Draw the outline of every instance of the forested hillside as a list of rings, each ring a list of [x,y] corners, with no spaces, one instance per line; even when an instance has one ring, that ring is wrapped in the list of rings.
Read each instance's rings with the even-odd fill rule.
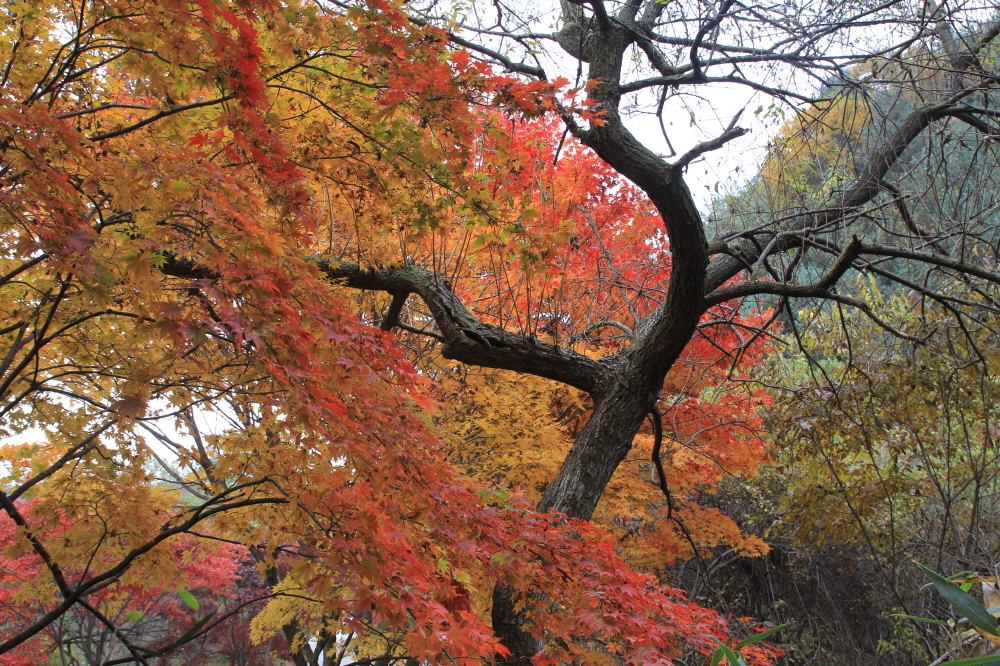
[[[961,575],[990,608],[1000,604],[992,585],[996,569],[996,522],[997,462],[994,438],[997,344],[993,295],[969,281],[950,285],[940,273],[917,273],[901,262],[886,262],[877,270],[848,278],[863,307],[847,308],[818,300],[776,304],[785,348],[755,374],[775,401],[761,412],[775,458],[753,483],[727,486],[720,500],[728,512],[746,516],[744,526],[773,547],[765,559],[735,563],[721,550],[712,560],[722,566],[709,582],[682,572],[698,595],[715,587],[733,611],[789,624],[794,646],[785,657],[792,663],[813,659],[829,663],[923,664],[955,647],[954,631],[911,620],[906,616],[947,617],[950,610],[915,563]],[[853,157],[879,140],[867,118],[897,122],[921,104],[925,89],[945,85],[944,76],[929,65],[940,55],[918,47],[893,68],[880,70],[894,83],[861,90],[837,85],[824,88],[828,100],[787,123],[772,148],[771,161],[740,195],[719,200],[716,216],[744,218],[751,227],[765,210],[813,205],[844,181],[844,171],[856,168]],[[886,183],[886,211],[867,220],[884,239],[893,233],[880,216],[898,217],[926,249],[943,257],[970,255],[975,241],[995,247],[1000,199],[992,170],[982,157],[995,149],[976,126],[945,126],[914,141],[888,174],[901,189]],[[989,642],[972,633],[956,655],[989,654]],[[958,317],[955,306],[962,301],[978,303],[984,312],[972,318]],[[905,76],[927,71],[921,87],[901,84]],[[958,220],[975,220],[976,227],[954,236]],[[851,75],[869,81],[878,70],[855,70]]]

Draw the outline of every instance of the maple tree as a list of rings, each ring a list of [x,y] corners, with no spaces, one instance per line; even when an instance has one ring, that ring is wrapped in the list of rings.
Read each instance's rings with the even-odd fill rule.
[[[670,279],[655,292],[655,308],[610,325],[626,333],[623,347],[597,359],[556,337],[541,339],[530,327],[531,318],[497,317],[458,285],[443,252],[424,263],[405,254],[397,266],[385,255],[379,261],[329,265],[329,274],[360,290],[379,290],[394,296],[383,323],[393,329],[408,295],[421,300],[434,323],[433,333],[446,359],[556,380],[588,394],[594,404],[552,482],[546,486],[537,507],[589,520],[649,414],[656,414],[664,383],[712,308],[738,300],[762,303],[776,315],[797,299],[824,299],[865,312],[892,334],[902,334],[852,291],[857,273],[868,273],[946,305],[961,319],[984,304],[979,295],[954,296],[947,290],[1000,283],[993,267],[989,205],[983,199],[930,230],[913,225],[906,199],[908,151],[932,134],[967,126],[989,171],[995,41],[1000,26],[989,12],[970,3],[940,7],[928,2],[914,15],[908,8],[802,2],[768,9],[726,1],[710,7],[694,3],[627,2],[618,4],[594,2],[561,4],[560,19],[554,28],[516,11],[469,15],[450,37],[483,61],[536,82],[556,81],[561,60],[535,57],[551,49],[571,58],[586,99],[582,105],[572,89],[551,101],[569,133],[639,188],[658,212],[670,251]],[[713,219],[718,235],[711,240],[685,181],[685,171],[695,161],[747,135],[736,112],[686,152],[666,158],[640,140],[626,121],[628,110],[640,107],[664,120],[692,116],[683,104],[714,89],[744,86],[816,119],[802,125],[808,133],[828,121],[874,138],[871,142],[839,144],[825,155],[830,182],[813,182],[809,167],[800,166],[799,186],[810,194],[793,202],[781,197],[747,214]],[[524,630],[504,587],[494,594],[494,625],[519,663],[526,663],[540,645]],[[871,103],[867,117],[829,98],[856,93],[867,101],[885,89],[912,91],[925,102],[900,115],[896,95],[885,95],[887,110]],[[778,150],[770,152],[773,173],[797,166]],[[794,85],[804,76],[830,83],[818,93]],[[901,55],[911,47],[923,51],[922,60],[911,65]],[[562,315],[550,302],[540,301],[538,312]],[[431,9],[420,15],[423,21],[446,20]],[[636,295],[651,292],[633,283]]]
[[[634,326],[656,306],[658,289],[670,278],[669,247],[655,211],[634,187],[618,182],[608,166],[573,142],[563,146],[565,159],[555,160],[559,129],[550,123],[499,123],[519,162],[513,174],[491,180],[490,187],[521,195],[512,212],[519,211],[516,232],[504,243],[501,230],[467,241],[482,247],[465,259],[468,273],[452,273],[451,287],[462,300],[476,300],[478,310],[498,322],[506,321],[599,359],[627,348]],[[761,553],[760,541],[745,538],[732,520],[698,505],[691,497],[713,487],[723,475],[751,474],[766,455],[753,407],[767,398],[761,391],[721,389],[727,378],[738,380],[768,347],[750,342],[766,317],[718,309],[701,325],[701,334],[689,346],[662,388],[660,424],[667,436],[660,444],[666,498],[651,456],[656,439],[651,425],[633,442],[633,453],[603,494],[598,519],[621,538],[640,537],[629,544],[630,560],[648,570],[694,554],[693,548],[709,549],[724,540],[747,553]],[[446,410],[438,420],[449,434],[450,457],[465,473],[481,482],[523,488],[529,500],[538,502],[587,419],[593,404],[583,391],[507,371],[477,370],[451,366],[432,345],[424,350],[410,325],[404,335],[426,372],[439,382],[434,393]],[[405,318],[422,326],[431,322],[430,313],[408,305]],[[726,351],[745,348],[736,368]],[[647,506],[662,506],[662,515],[648,514]],[[460,247],[466,240],[460,235],[447,241]]]
[[[2,118],[3,278],[2,428],[17,441],[0,449],[5,477],[0,504],[15,528],[6,554],[29,574],[17,608],[36,611],[5,620],[0,655],[30,659],[32,646],[58,620],[73,615],[104,626],[126,655],[103,663],[144,663],[183,654],[184,645],[215,626],[205,615],[190,626],[175,621],[164,635],[132,636],[98,598],[121,599],[138,589],[153,595],[179,580],[178,544],[217,539],[247,545],[268,584],[269,604],[254,618],[254,639],[282,632],[295,663],[318,663],[338,636],[399,635],[386,659],[446,660],[507,654],[472,601],[486,598],[497,581],[535,596],[527,617],[547,648],[541,663],[598,652],[642,663],[661,663],[690,649],[709,653],[726,630],[722,619],[623,565],[605,531],[569,517],[535,513],[525,499],[460,479],[421,411],[431,407],[424,379],[385,332],[358,319],[345,289],[330,280],[341,267],[335,243],[346,242],[361,255],[380,252],[401,231],[432,251],[436,230],[460,213],[490,226],[508,202],[495,200],[469,149],[484,120],[469,104],[497,94],[508,107],[535,115],[547,105],[549,84],[520,85],[449,49],[444,31],[415,23],[392,4],[359,5],[344,12],[308,5],[206,2],[16,4],[5,7]],[[345,654],[378,657],[359,643]]]
[[[239,628],[231,621],[251,599],[240,599],[237,580],[246,576],[252,582],[254,569],[246,570],[239,563],[249,555],[233,545],[200,541],[188,534],[170,542],[169,562],[158,566],[171,568],[175,578],[148,586],[139,581],[103,589],[86,597],[90,608],[74,607],[12,654],[0,657],[0,663],[16,666],[47,662],[49,655],[56,654],[61,664],[98,663],[122,659],[124,650],[114,635],[119,633],[135,643],[160,642],[178,627],[196,625],[206,613],[219,620],[217,635],[231,629],[236,634],[249,632],[248,620]],[[8,515],[0,518],[0,542],[7,556],[0,565],[3,615],[0,619],[0,626],[14,627],[26,624],[43,613],[46,605],[39,586],[45,564],[37,552],[30,549]],[[212,664],[213,651],[203,641],[198,646],[187,645],[177,652],[188,664]],[[267,599],[266,589],[257,588],[258,599]],[[69,566],[67,573],[77,576],[80,572]],[[101,624],[99,616],[109,619],[111,624]],[[23,508],[30,514],[32,506],[27,502]],[[53,536],[59,537],[60,530],[54,530]],[[231,663],[249,663],[244,659]]]

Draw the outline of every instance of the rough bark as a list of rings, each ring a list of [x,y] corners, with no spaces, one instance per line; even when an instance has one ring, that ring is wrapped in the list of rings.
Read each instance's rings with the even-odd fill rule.
[[[542,649],[542,642],[523,629],[526,619],[524,614],[516,610],[515,589],[505,585],[498,585],[493,589],[491,619],[494,632],[504,646],[512,652],[509,657],[497,655],[497,662],[513,666],[531,666],[531,657]]]
[[[589,519],[613,473],[629,451],[633,439],[647,414],[654,406],[666,375],[690,340],[702,313],[708,252],[701,218],[677,167],[668,164],[642,144],[626,129],[618,112],[620,100],[619,80],[623,55],[632,41],[632,33],[625,29],[609,27],[586,36],[591,79],[598,81],[591,91],[590,100],[602,113],[602,123],[576,135],[605,161],[641,188],[659,210],[671,243],[672,262],[670,283],[663,304],[639,326],[631,348],[607,359],[611,378],[605,391],[596,396],[593,411],[552,483],[548,486],[539,504],[540,511],[557,511],[576,518]],[[502,626],[501,641],[513,654],[508,663],[525,664],[537,648],[522,631],[511,633],[508,628],[518,619],[504,612],[511,608],[507,589],[494,594],[494,626]]]
[[[445,279],[433,272],[414,266],[400,266],[366,269],[352,263],[318,258],[315,263],[330,279],[352,288],[383,291],[395,295],[415,294],[423,300],[432,314],[444,340],[442,351],[444,357],[475,365],[527,373],[561,382],[595,395],[602,394],[607,382],[607,364],[538,339],[509,331],[483,322],[470,313]]]

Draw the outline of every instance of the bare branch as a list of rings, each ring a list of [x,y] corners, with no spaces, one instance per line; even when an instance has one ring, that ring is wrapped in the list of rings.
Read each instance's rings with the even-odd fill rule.
[[[757,294],[770,294],[788,297],[822,297],[829,294],[830,289],[851,266],[852,262],[861,254],[863,244],[855,236],[838,257],[834,263],[818,281],[804,285],[758,280],[754,280],[733,285],[716,290],[705,299],[707,306],[714,306],[729,300]]]
[[[698,144],[684,154],[673,165],[673,169],[678,170],[683,169],[700,156],[708,152],[716,150],[720,148],[730,141],[745,135],[750,131],[746,129],[737,127],[728,129],[722,134],[710,140]]]

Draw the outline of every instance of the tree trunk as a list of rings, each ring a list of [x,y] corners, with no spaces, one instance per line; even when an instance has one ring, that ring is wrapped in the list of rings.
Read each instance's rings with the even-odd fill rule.
[[[618,466],[628,453],[633,439],[653,405],[657,395],[638,391],[622,382],[607,395],[597,400],[591,416],[580,433],[555,478],[548,486],[538,506],[540,512],[557,511],[571,517],[586,520],[590,519],[605,488]]]
[[[708,249],[702,221],[679,168],[670,165],[639,142],[625,127],[618,112],[621,95],[619,88],[622,59],[633,38],[626,30],[606,25],[586,36],[587,54],[590,64],[590,79],[598,82],[590,91],[590,101],[602,114],[602,122],[588,130],[576,129],[575,134],[602,159],[641,188],[659,210],[671,245],[672,261],[670,283],[663,304],[637,327],[635,339],[627,350],[603,360],[610,380],[591,393],[595,401],[593,412],[538,506],[540,511],[556,511],[588,521],[613,474],[626,455],[645,417],[654,407],[665,378],[695,332],[704,307]],[[539,646],[524,637],[519,619],[502,612],[512,608],[509,590],[498,588],[494,595],[494,629],[502,628],[501,642],[513,653],[506,663],[527,664]],[[511,625],[519,628],[516,635],[509,634]]]
[[[531,666],[531,657],[542,649],[542,642],[523,629],[526,622],[525,614],[515,611],[516,600],[513,588],[505,585],[496,585],[493,591],[491,620],[494,632],[501,643],[512,653],[508,656],[496,655],[497,663],[515,666]]]

